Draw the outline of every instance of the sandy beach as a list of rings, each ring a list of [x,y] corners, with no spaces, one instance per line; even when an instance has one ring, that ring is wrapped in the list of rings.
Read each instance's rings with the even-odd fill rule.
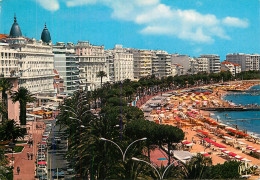
[[[160,124],[166,124],[176,126],[182,129],[185,133],[185,142],[183,142],[183,150],[187,150],[193,153],[200,153],[212,158],[213,165],[231,160],[235,160],[249,163],[251,165],[256,165],[260,166],[260,159],[249,155],[250,153],[260,154],[260,141],[243,132],[219,122],[216,120],[210,117],[210,112],[201,110],[202,107],[232,107],[235,105],[222,99],[227,92],[227,90],[245,90],[255,85],[259,85],[259,82],[232,82],[219,86],[214,85],[205,87],[205,91],[188,91],[178,90],[170,96],[164,96],[168,100],[162,104],[165,106],[159,106],[150,113],[153,121]],[[157,100],[151,100],[145,104],[152,104]]]

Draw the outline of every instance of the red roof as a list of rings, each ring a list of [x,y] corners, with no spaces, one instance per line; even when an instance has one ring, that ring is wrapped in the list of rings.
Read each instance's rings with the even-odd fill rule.
[[[54,74],[59,74],[55,68],[54,70]]]
[[[223,62],[220,63],[223,64],[231,64],[235,66],[241,66],[241,65],[233,63],[227,61],[223,61]]]
[[[10,36],[5,34],[0,34],[0,39],[6,38]]]

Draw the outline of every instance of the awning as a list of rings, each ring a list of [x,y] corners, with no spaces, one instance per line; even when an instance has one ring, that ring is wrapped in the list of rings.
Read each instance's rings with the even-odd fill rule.
[[[39,160],[38,165],[47,165],[46,161],[40,161]]]

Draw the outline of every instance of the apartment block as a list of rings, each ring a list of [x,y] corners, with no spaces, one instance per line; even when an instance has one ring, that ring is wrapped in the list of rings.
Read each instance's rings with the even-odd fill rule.
[[[134,78],[133,68],[134,66],[134,61],[133,54],[128,51],[121,45],[116,45],[114,49],[108,50],[105,51],[106,58],[108,63],[109,63],[109,77],[111,82],[115,82],[120,81],[127,79],[133,80]]]
[[[198,68],[198,72],[202,72],[209,73],[209,62],[207,58],[195,58],[196,62],[197,60]]]
[[[237,64],[241,65],[241,69],[242,71],[246,71],[253,70],[253,64],[251,60],[251,58],[249,54],[238,53],[234,53],[232,54],[227,54],[226,57],[226,61]]]
[[[239,73],[241,72],[241,65],[233,63],[227,61],[223,61],[221,64],[221,71],[230,71],[233,76],[235,76]]]
[[[151,75],[152,75],[152,61],[153,53],[149,50],[130,49],[129,49],[128,48],[128,52],[133,54],[134,64],[133,73],[134,71],[134,78],[135,80],[139,80],[140,78],[145,77]]]
[[[152,51],[153,55],[152,56],[152,75],[154,75],[159,78],[166,77],[171,75],[171,55],[169,55],[166,51],[158,50],[156,51]]]
[[[187,74],[190,68],[190,57],[187,55],[172,54],[171,57],[171,63],[174,64],[178,64],[182,66],[183,68],[183,74]]]
[[[109,80],[109,64],[106,59],[105,55],[104,46],[99,46],[90,44],[89,41],[78,41],[78,42],[75,46],[76,54],[78,59],[79,65],[80,88],[84,90],[91,91],[96,89],[100,87],[101,85],[101,78],[97,77],[97,73],[101,71],[103,71],[108,75],[102,79],[103,83],[108,82]]]
[[[200,58],[206,58],[208,59],[209,67],[209,73],[219,73],[220,71],[220,56],[216,55],[211,55],[212,54],[208,55],[200,55]]]
[[[54,63],[55,69],[63,80],[64,93],[68,95],[74,94],[73,93],[73,92],[79,89],[79,64],[75,49],[75,45],[72,43],[68,43],[66,44],[61,42],[57,42],[53,47],[54,59]]]

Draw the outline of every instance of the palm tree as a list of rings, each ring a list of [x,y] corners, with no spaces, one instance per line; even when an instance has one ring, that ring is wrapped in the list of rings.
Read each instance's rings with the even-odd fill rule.
[[[0,78],[0,90],[2,93],[2,99],[3,107],[5,110],[4,114],[3,112],[3,117],[4,119],[8,119],[8,105],[7,100],[8,102],[8,97],[6,92],[12,93],[11,92],[11,90],[13,87],[12,83],[6,78]]]
[[[3,140],[3,141],[7,141],[12,140],[12,142],[14,142],[19,138],[24,138],[24,135],[25,137],[27,130],[26,132],[26,128],[22,128],[16,125],[16,122],[13,120],[8,120],[4,122],[0,127],[0,141]]]
[[[4,107],[2,102],[0,102],[0,115],[4,116],[6,112],[6,108]]]
[[[183,179],[201,179],[205,178],[205,176],[209,168],[212,164],[212,160],[210,158],[206,157],[205,157],[201,154],[197,154],[197,156],[192,157],[190,161],[185,164],[184,163],[184,168],[183,168],[181,173],[183,174]]]
[[[20,124],[22,125],[26,125],[26,105],[28,102],[32,102],[36,99],[34,98],[33,98],[31,93],[25,88],[24,87],[20,87],[16,92],[12,94],[11,99],[12,97],[13,102],[15,102],[19,101],[20,105],[20,115],[19,120],[20,118]]]
[[[104,71],[100,71],[96,74],[98,75],[96,76],[101,78],[101,89],[102,87],[102,83],[103,77],[107,77],[107,75]]]

